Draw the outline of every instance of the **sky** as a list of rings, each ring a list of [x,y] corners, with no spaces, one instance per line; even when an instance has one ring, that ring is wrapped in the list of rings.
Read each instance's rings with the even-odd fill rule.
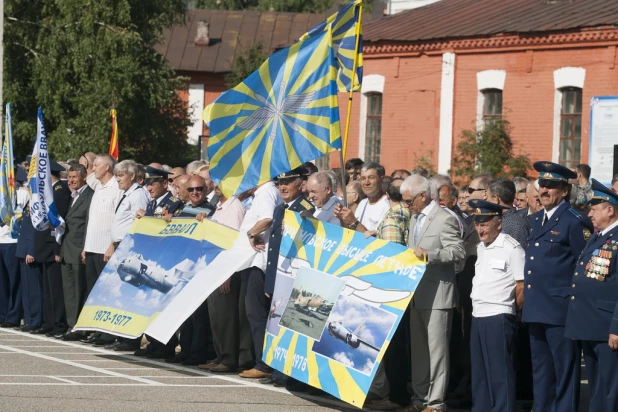
[[[357,298],[340,296],[336,303],[327,321],[342,321],[344,326],[352,332],[365,320],[364,325],[358,333],[359,338],[379,348],[382,346],[392,327],[397,318],[394,314],[366,304]],[[331,336],[328,331],[324,331],[321,340],[313,344],[313,351],[321,354],[369,375],[377,358],[378,352],[362,344],[358,349],[353,349],[344,342]]]
[[[329,302],[335,302],[338,296],[345,285],[345,281],[334,276],[308,267],[302,267],[298,273],[293,287],[298,290],[302,285],[303,292],[308,292],[320,296]]]

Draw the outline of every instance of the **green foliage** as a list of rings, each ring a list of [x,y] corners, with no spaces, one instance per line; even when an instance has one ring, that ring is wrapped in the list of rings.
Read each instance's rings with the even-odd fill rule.
[[[225,75],[225,83],[227,87],[232,88],[239,84],[249,75],[258,69],[268,57],[261,42],[258,42],[246,51],[235,58],[230,72]]]
[[[198,8],[209,9],[238,10],[254,10],[271,11],[292,12],[321,13],[327,10],[333,6],[334,0],[197,0],[192,3]]]
[[[437,173],[434,166],[433,160],[434,154],[434,150],[425,150],[423,141],[420,143],[421,148],[419,152],[413,154],[414,158],[414,164],[413,169],[419,167],[423,168],[428,171],[431,176]]]
[[[5,53],[4,100],[13,104],[15,151],[22,158],[31,151],[35,135],[37,105],[43,106],[51,154],[60,159],[77,156],[84,151],[107,152],[111,132],[110,107],[115,103],[118,115],[120,157],[149,162],[165,157],[166,162],[183,161],[195,150],[186,143],[186,131],[190,124],[187,107],[176,92],[184,86],[186,80],[176,76],[162,56],[153,49],[160,39],[163,28],[183,21],[186,12],[184,0],[36,0],[32,1],[8,0],[5,4]]]
[[[484,129],[479,131],[467,130],[462,131],[462,138],[455,148],[455,153],[452,163],[453,170],[449,171],[455,176],[471,179],[476,174],[485,172],[497,177],[505,177],[526,176],[527,172],[531,167],[530,159],[527,154],[515,155],[511,135],[511,127],[508,121],[500,120],[486,124]]]

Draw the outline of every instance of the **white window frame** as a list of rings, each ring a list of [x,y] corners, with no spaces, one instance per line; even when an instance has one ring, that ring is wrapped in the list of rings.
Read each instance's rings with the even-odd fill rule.
[[[586,69],[579,67],[564,67],[554,71],[554,119],[552,153],[552,162],[557,163],[559,162],[560,136],[560,124],[562,105],[562,89],[569,87],[581,88],[583,94],[584,85],[586,73]]]
[[[365,154],[366,133],[367,111],[368,99],[366,94],[377,93],[384,94],[385,77],[378,74],[373,74],[369,75],[364,75],[361,88],[360,104],[359,135],[358,157],[364,160]],[[384,102],[384,95],[383,97],[383,104]]]
[[[203,135],[203,123],[201,116],[205,106],[205,89],[204,84],[190,84],[188,91],[188,108],[190,120],[194,123],[187,129],[187,142],[192,145],[196,145],[200,143],[200,136]]]
[[[483,119],[483,111],[485,103],[485,96],[484,91],[491,89],[501,90],[503,93],[506,76],[506,70],[486,70],[477,73],[477,88],[478,92],[477,97],[477,113],[476,120],[477,130],[482,130],[484,126]]]

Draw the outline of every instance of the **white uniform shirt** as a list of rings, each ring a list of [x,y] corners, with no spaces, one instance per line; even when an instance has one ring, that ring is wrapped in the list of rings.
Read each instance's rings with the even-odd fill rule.
[[[17,209],[21,209],[23,212],[23,209],[28,203],[30,199],[30,195],[26,185],[22,187],[18,187],[15,192],[16,196],[16,203]],[[10,222],[5,222],[5,225],[0,228],[0,244],[6,244],[17,243],[17,238],[11,238],[11,229]]]
[[[390,203],[385,194],[377,202],[373,204],[369,204],[368,198],[361,200],[355,212],[355,217],[368,231],[372,231],[376,230],[379,224],[383,219],[386,213],[390,208]]]
[[[284,203],[278,190],[272,181],[270,181],[261,186],[255,191],[253,200],[250,208],[246,213],[240,228],[240,237],[246,239],[248,244],[249,240],[246,234],[257,222],[266,219],[272,219],[274,215],[274,210],[278,205]],[[265,250],[257,253],[251,265],[259,268],[265,271],[267,262],[268,239],[270,238],[271,228],[270,228],[260,235],[262,241],[266,243]]]
[[[336,205],[342,201],[338,197],[333,195],[326,203],[322,208],[317,207],[315,208],[314,217],[318,220],[339,226],[341,225],[339,218],[334,216],[334,210]]]
[[[496,239],[491,245],[487,246],[482,242],[477,245],[478,257],[476,263],[471,296],[472,300],[474,317],[485,317],[503,314],[515,314],[515,287],[517,281],[523,281],[524,275],[525,252],[518,242],[508,234],[500,233]]]
[[[136,214],[138,210],[146,210],[147,206],[150,201],[150,197],[148,193],[143,187],[136,183],[134,183],[128,190],[121,194],[119,201],[116,206],[114,218],[112,226],[111,235],[112,242],[120,242],[129,230],[136,218]]]
[[[95,190],[92,199],[89,210],[89,216],[84,247],[85,252],[104,254],[112,242],[111,237],[111,229],[114,218],[116,205],[120,197],[121,191],[116,180],[113,176],[104,186],[97,180],[90,179],[89,186]]]

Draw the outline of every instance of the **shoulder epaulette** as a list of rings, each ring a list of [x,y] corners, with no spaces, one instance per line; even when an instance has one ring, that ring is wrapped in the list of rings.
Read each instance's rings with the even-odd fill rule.
[[[169,199],[170,200],[173,202],[177,202],[181,200],[173,196],[170,196]]]
[[[312,209],[314,207],[311,203],[306,200],[303,200],[299,203],[307,210]]]
[[[583,220],[584,218],[581,213],[572,206],[571,205],[568,209],[569,212],[580,220]]]
[[[521,245],[517,240],[512,237],[508,235],[506,237],[505,235],[505,240],[514,247],[521,247]]]

